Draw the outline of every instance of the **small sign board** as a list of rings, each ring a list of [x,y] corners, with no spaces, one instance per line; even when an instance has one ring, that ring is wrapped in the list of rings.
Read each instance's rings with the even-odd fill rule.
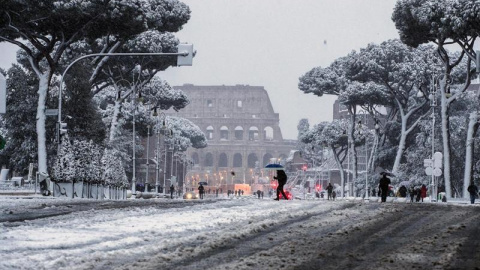
[[[435,152],[434,155],[433,160],[434,158],[434,167],[437,168],[442,168],[442,164],[443,154],[440,152]]]
[[[426,167],[425,170],[426,175],[430,175],[428,176],[432,175],[433,171],[432,167]]]
[[[438,176],[437,177],[442,175],[442,170],[439,168],[435,168],[433,172],[434,176]]]
[[[58,114],[58,109],[46,109],[45,111],[45,115],[48,116],[57,116]]]
[[[176,185],[176,179],[177,181],[176,176],[172,176],[171,179],[171,183],[172,185]]]
[[[424,167],[432,167],[433,164],[433,160],[431,159],[424,159]]]

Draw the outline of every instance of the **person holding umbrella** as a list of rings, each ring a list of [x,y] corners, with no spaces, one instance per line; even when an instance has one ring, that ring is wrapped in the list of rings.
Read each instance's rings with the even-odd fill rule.
[[[386,198],[388,194],[389,186],[390,182],[390,178],[387,177],[387,173],[386,172],[382,172],[384,173],[380,173],[384,176],[380,179],[379,184],[379,188],[381,191],[381,202],[386,202]]]
[[[284,199],[288,200],[288,198],[283,189],[283,188],[287,181],[287,176],[284,170],[277,170],[277,176],[273,176],[275,177],[273,178],[278,180],[278,185],[276,191],[277,191],[277,195],[275,199],[273,199],[279,201],[279,196],[281,192],[282,195]]]

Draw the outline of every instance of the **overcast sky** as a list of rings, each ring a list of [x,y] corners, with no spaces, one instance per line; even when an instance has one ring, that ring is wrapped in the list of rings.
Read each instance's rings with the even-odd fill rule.
[[[301,92],[298,88],[298,78],[314,67],[319,66],[325,67],[337,58],[364,47],[371,42],[377,43],[399,37],[391,17],[396,0],[210,0],[183,0],[192,10],[192,18],[177,35],[182,42],[193,43],[197,53],[192,67],[171,68],[159,74],[172,85],[181,85],[185,83],[192,83],[196,85],[225,85],[246,84],[256,86],[264,86],[268,92],[274,109],[280,116],[280,126],[285,139],[296,139],[297,135],[296,127],[300,119],[308,118],[311,125],[324,121],[331,121],[333,113],[333,102],[336,98],[331,96],[319,97]],[[15,59],[15,49],[0,42],[0,67],[7,68]]]

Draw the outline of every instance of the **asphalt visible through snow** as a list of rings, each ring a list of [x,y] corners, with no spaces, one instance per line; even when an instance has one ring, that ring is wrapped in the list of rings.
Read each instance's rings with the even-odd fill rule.
[[[279,225],[241,239],[233,239],[202,254],[169,264],[160,264],[165,269],[334,269],[480,269],[480,225],[480,208],[440,204],[421,204],[339,203],[340,208],[330,213],[321,212],[315,215],[288,220]],[[329,215],[336,215],[334,219]]]
[[[476,206],[439,203],[394,203],[326,201],[318,201],[327,206],[303,215],[282,215],[282,220],[270,223],[261,216],[252,217],[249,221],[251,227],[258,223],[258,230],[251,231],[247,234],[237,234],[233,237],[220,239],[220,235],[205,236],[205,231],[192,231],[191,241],[164,247],[162,254],[153,253],[147,254],[133,262],[104,265],[103,269],[280,269],[455,269],[480,269],[480,207]],[[162,208],[176,208],[181,211],[197,204],[213,205],[219,202],[214,200],[191,201],[175,200],[82,201],[59,201],[46,200],[44,204],[17,208],[13,211],[6,208],[0,209],[0,224],[6,227],[14,227],[22,224],[26,221],[46,219],[71,213],[91,210],[128,209],[155,207]],[[243,224],[229,224],[225,230],[235,230]],[[220,211],[228,211],[231,206],[219,204]],[[202,245],[200,252],[190,252]],[[175,254],[167,260],[165,254]],[[279,204],[288,204],[288,201],[280,201]]]

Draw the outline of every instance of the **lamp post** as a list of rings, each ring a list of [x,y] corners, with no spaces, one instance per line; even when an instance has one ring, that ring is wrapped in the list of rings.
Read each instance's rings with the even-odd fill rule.
[[[158,115],[157,110],[155,107],[154,112],[154,116],[157,116],[157,122],[156,131],[157,135],[156,150],[156,183],[155,181],[156,192],[158,193],[159,188],[160,184],[159,178],[160,168],[160,160],[159,162],[160,154],[160,140],[161,130],[165,131],[166,129],[166,117],[164,113],[163,112]],[[161,128],[159,125],[159,119],[163,119]]]
[[[163,180],[164,194],[166,193],[166,179],[167,161],[167,156],[168,152],[167,145],[167,137],[169,138],[173,137],[173,130],[167,128],[166,133],[164,140],[165,144],[164,143],[165,152],[164,169],[164,178]]]
[[[432,114],[431,135],[432,133],[431,141],[432,145],[431,146],[431,157],[432,161],[434,159],[435,149],[435,108],[437,105],[436,95],[437,91],[437,86],[439,78],[434,76],[432,76],[433,85],[432,86],[428,92],[428,98],[430,102],[430,106],[432,109]],[[435,186],[435,175],[432,169],[431,178],[431,187],[430,189],[431,193],[431,197],[433,200],[435,193],[436,195]],[[419,89],[417,93],[417,97],[419,97],[419,98],[424,96],[423,92]],[[450,94],[449,90],[446,94],[446,95]],[[432,166],[433,168],[433,163]]]
[[[380,127],[379,122],[377,119],[374,128],[375,126],[375,138],[374,153],[374,157],[372,157],[372,170],[375,170],[375,160],[377,156],[377,154],[379,143],[379,135]],[[374,196],[373,194],[372,196]]]
[[[146,174],[145,187],[147,190],[148,191],[147,185],[149,181],[149,152],[150,130],[150,125],[147,125],[147,153],[146,151],[147,159],[146,165],[147,167]]]
[[[368,140],[368,132],[367,119],[367,115],[365,112],[365,126],[367,130],[367,131],[365,134],[365,142],[364,146],[365,156],[365,199],[368,199],[368,144],[367,146]],[[358,123],[358,132],[360,136],[361,134],[362,123],[360,120]]]
[[[135,138],[136,140],[135,131],[135,121],[136,105],[135,101],[136,95],[135,91],[136,87],[134,85],[133,90],[133,96],[132,100],[133,112],[132,127],[133,125],[132,138],[132,163],[133,161],[132,167],[133,165],[132,172],[132,195],[135,196],[136,192],[136,179],[135,175],[136,173],[135,168],[136,160],[135,156],[136,146]]]

